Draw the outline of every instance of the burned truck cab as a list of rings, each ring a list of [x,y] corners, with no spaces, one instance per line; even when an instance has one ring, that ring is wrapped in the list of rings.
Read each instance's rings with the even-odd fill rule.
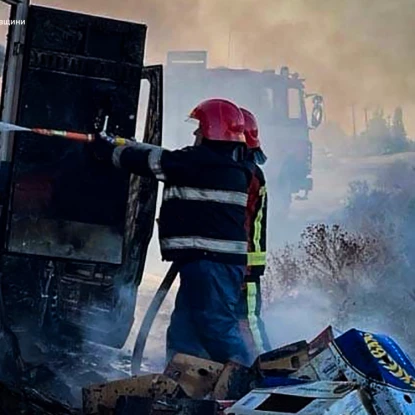
[[[90,143],[26,132],[2,133],[2,160],[4,184],[2,211],[2,284],[6,307],[12,325],[22,332],[56,334],[59,339],[65,336],[81,338],[114,347],[122,347],[133,324],[137,289],[141,281],[148,246],[153,231],[157,194],[157,182],[131,175],[97,158]],[[13,25],[9,34],[2,95],[2,120],[28,128],[41,128],[91,134],[103,128],[104,119],[108,119],[107,132],[127,138],[135,137],[141,83],[143,79],[149,80],[150,86],[143,141],[161,146],[162,112],[162,66],[143,67],[146,35],[146,25],[31,5],[25,0],[12,6],[12,15],[23,14],[26,23],[19,33]]]
[[[309,133],[310,128],[317,128],[321,121],[322,111],[322,98],[316,95],[311,117],[308,116],[306,105],[305,81],[286,67],[282,67],[280,71],[270,70],[258,71],[247,69],[220,67],[208,68],[208,53],[204,51],[173,51],[168,53],[165,75],[165,118],[166,144],[172,146],[187,145],[192,131],[182,122],[184,113],[204,99],[216,96],[226,98],[252,111],[258,119],[260,127],[261,143],[268,157],[268,161],[265,167],[269,184],[270,196],[273,200],[270,205],[277,216],[287,213],[293,195],[299,195],[304,198],[312,188],[312,144]]]

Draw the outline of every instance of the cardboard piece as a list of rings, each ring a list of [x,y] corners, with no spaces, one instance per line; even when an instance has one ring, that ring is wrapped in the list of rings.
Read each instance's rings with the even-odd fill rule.
[[[314,357],[326,349],[329,345],[335,339],[334,335],[331,325],[324,330],[315,338],[309,343],[308,348],[308,354],[310,359]]]
[[[341,399],[333,403],[324,413],[324,415],[337,415],[341,414],[362,415],[378,415],[375,411],[371,402],[371,398],[366,391],[362,389],[358,389],[351,392]]]
[[[373,401],[373,405],[376,411],[376,414],[385,415],[394,415],[398,414],[409,415],[415,415],[415,394],[397,390],[386,386],[371,386],[370,391]]]
[[[258,357],[254,365],[263,376],[275,376],[285,371],[291,373],[300,368],[309,361],[308,352],[308,345],[306,341],[300,341],[263,354]]]
[[[237,400],[241,398],[249,392],[254,387],[253,384],[255,381],[255,372],[251,369],[230,361],[225,366],[215,386],[212,394],[212,398],[218,400]]]
[[[308,363],[310,359],[316,356],[327,348],[334,339],[333,331],[331,325],[324,330],[315,338],[309,343],[305,341],[300,341],[263,354],[258,357],[253,367],[257,369],[260,374],[265,377],[273,377],[286,376],[293,373]]]
[[[346,377],[344,373],[345,367],[343,362],[338,354],[333,349],[331,345],[328,348],[319,354],[298,370],[293,374],[288,377],[314,381],[322,380],[329,381],[341,381],[354,380],[359,381],[361,378],[357,379],[353,376]]]
[[[178,383],[184,391],[188,397],[195,399],[202,399],[208,394],[212,392],[224,368],[224,365],[219,363],[183,354],[176,354],[165,369],[164,374]]]
[[[371,415],[371,409],[366,409],[366,404],[357,390],[357,385],[349,382],[313,382],[313,383],[294,386],[283,387],[272,389],[262,389],[254,390],[230,408],[225,411],[225,415],[286,415],[290,414],[307,415],[327,415],[325,414],[338,415],[344,413],[353,413],[353,415]]]
[[[114,409],[118,398],[121,396],[136,396],[154,398],[164,396],[172,398],[184,396],[184,393],[175,381],[163,375],[146,375],[144,376],[133,377],[103,384],[93,385],[83,389],[82,393],[83,403],[83,413],[86,415],[91,415],[99,413],[98,407],[102,406],[110,409]]]

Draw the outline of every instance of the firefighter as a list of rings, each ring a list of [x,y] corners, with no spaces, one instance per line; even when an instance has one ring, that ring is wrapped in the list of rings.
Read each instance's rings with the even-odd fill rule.
[[[251,352],[251,360],[260,354],[271,349],[261,316],[261,289],[260,280],[265,271],[266,259],[267,194],[265,175],[259,166],[265,163],[267,159],[261,148],[257,122],[255,116],[248,110],[240,108],[244,116],[245,124],[244,132],[248,149],[248,159],[253,162],[253,176],[248,193],[248,202],[246,218],[246,227],[248,235],[248,263],[247,270],[238,307],[238,315],[240,328],[245,342]]]
[[[167,360],[171,359],[175,353],[184,353],[225,363],[231,360],[247,364],[250,354],[245,343],[241,341],[236,310],[247,265],[247,241],[244,223],[248,197],[247,192],[252,176],[252,165],[246,161],[246,149],[243,114],[234,103],[221,99],[211,99],[201,103],[190,113],[190,118],[200,123],[194,134],[196,138],[193,146],[173,151],[142,143],[114,148],[104,140],[96,140],[96,151],[100,158],[111,158],[115,165],[137,175],[155,178],[164,183],[163,199],[159,217],[159,237],[162,260],[179,262],[180,276],[180,285],[167,334]]]

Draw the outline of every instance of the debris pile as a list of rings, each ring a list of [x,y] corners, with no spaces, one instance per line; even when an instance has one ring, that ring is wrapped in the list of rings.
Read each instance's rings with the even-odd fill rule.
[[[47,396],[32,388],[26,387],[11,387],[0,381],[0,414],[19,414],[42,415],[80,415],[81,412],[66,405],[48,396]]]
[[[83,410],[86,415],[128,415],[132,414],[219,415],[285,415],[289,414],[308,415],[330,414],[379,415],[415,414],[415,368],[407,356],[390,337],[363,332],[353,329],[335,338],[330,326],[311,342],[301,341],[261,355],[250,368],[231,362],[226,365],[178,353],[161,374],[144,375],[83,388]]]

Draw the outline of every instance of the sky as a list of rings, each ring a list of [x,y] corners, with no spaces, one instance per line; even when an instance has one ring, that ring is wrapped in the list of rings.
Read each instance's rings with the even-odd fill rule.
[[[148,25],[148,34],[146,56],[147,63],[164,63],[167,50],[209,50],[209,66],[227,66],[257,69],[277,69],[285,64],[305,78],[308,92],[318,92],[324,96],[326,108],[326,120],[338,122],[348,133],[352,131],[351,106],[355,106],[357,127],[358,131],[364,128],[364,108],[370,112],[380,105],[388,113],[400,104],[404,110],[404,117],[409,133],[415,137],[415,119],[411,120],[414,109],[415,78],[413,72],[415,61],[415,38],[412,34],[415,23],[415,9],[413,0],[329,0],[123,0],[39,0],[32,3],[140,22]],[[7,19],[7,7],[2,5],[0,12]],[[0,26],[0,32],[5,32],[5,26]]]

